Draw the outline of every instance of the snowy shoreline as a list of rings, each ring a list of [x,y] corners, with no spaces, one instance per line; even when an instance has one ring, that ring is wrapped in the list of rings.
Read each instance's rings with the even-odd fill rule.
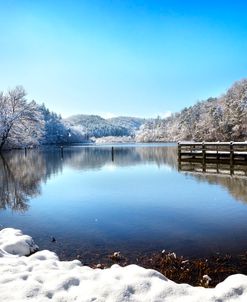
[[[93,269],[86,266],[82,266],[81,262],[77,260],[69,261],[60,261],[56,254],[47,250],[41,251],[37,251],[38,248],[30,236],[24,234],[19,230],[8,228],[0,231],[0,298],[1,302],[30,301],[94,301],[101,302],[105,301],[116,302],[128,301],[131,302],[138,301],[142,302],[149,301],[187,302],[200,301],[238,301],[242,302],[247,301],[247,276],[239,274],[230,276],[224,281],[212,289],[208,289],[200,287],[195,287],[185,284],[178,284],[168,279],[157,271],[149,269],[145,269],[136,265],[130,265],[123,267],[114,264],[111,268],[105,269]]]

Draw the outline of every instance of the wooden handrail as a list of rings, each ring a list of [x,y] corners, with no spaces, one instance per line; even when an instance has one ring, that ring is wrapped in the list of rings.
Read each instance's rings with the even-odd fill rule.
[[[204,145],[211,146],[230,146],[230,144],[231,144],[235,146],[247,146],[247,140],[246,142],[178,142],[178,145],[183,146],[199,146],[203,144],[204,143]]]

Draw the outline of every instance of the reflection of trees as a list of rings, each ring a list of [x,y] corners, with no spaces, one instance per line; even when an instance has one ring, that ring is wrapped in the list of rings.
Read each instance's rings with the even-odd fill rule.
[[[66,164],[78,170],[99,169],[103,167],[112,163],[112,151],[111,147],[88,147],[84,148],[73,148],[65,149],[64,154],[64,160]],[[114,150],[114,166],[128,166],[133,165],[140,164],[142,160],[139,153],[136,152],[136,148],[130,147],[115,147]]]
[[[235,176],[230,177],[229,175],[218,175],[214,174],[210,175],[208,174],[198,173],[193,175],[197,180],[201,181],[205,181],[211,184],[216,184],[221,185],[221,186],[226,188],[233,197],[238,200],[245,202],[247,202],[247,177],[233,177]]]
[[[64,153],[64,162],[65,164],[70,166],[74,169],[79,170],[98,169],[111,162],[111,149],[109,148],[105,148],[101,147],[97,148],[92,147],[78,148],[80,147],[76,148],[65,148]]]
[[[173,169],[177,169],[178,165],[177,158],[177,146],[142,146],[124,147],[118,146],[114,148],[114,166],[130,166],[148,163],[155,163],[157,166],[168,165]],[[65,151],[64,156],[65,163],[74,168],[79,170],[98,169],[112,162],[111,151],[111,147],[89,147],[87,148],[71,148]],[[199,181],[205,181],[211,184],[217,184],[225,187],[235,199],[247,202],[247,177],[230,177],[226,175],[204,174],[203,172],[199,173],[198,172],[192,175]],[[193,168],[190,164],[187,171],[193,172]],[[194,167],[196,170],[196,165]],[[186,167],[184,171],[186,172]]]
[[[8,157],[1,155],[0,158],[0,176],[1,180],[0,189],[0,208],[10,208],[17,211],[24,211],[28,209],[28,202],[27,204],[29,198],[35,196],[39,193],[39,187],[37,184],[37,177],[29,163],[29,160],[21,160],[20,156]]]
[[[10,208],[15,211],[24,211],[28,210],[28,200],[40,194],[40,184],[42,180],[45,181],[51,174],[55,172],[56,161],[48,160],[49,156],[46,158],[45,154],[34,150],[28,150],[26,156],[23,151],[14,151],[2,154],[0,154],[0,209],[5,209]],[[57,163],[61,162],[59,156]],[[51,164],[53,168],[50,168]]]
[[[221,186],[227,189],[232,196],[236,199],[247,203],[247,177],[242,175],[244,174],[247,175],[247,166],[245,165],[241,166],[235,165],[232,167],[232,171],[235,173],[231,176],[231,168],[229,164],[209,163],[203,166],[202,163],[189,162],[180,162],[179,168],[181,172],[189,172],[189,174],[193,176],[197,181],[202,182],[207,182],[210,184],[216,184]],[[202,173],[204,167],[205,171]]]
[[[41,191],[41,182],[46,182],[50,177],[62,171],[63,165],[67,165],[74,169],[81,170],[86,170],[99,169],[112,163],[111,147],[66,147],[61,158],[61,151],[55,147],[48,150],[28,150],[26,156],[24,151],[12,151],[0,155],[0,209],[10,208],[17,211],[26,211],[28,208],[28,203],[29,199],[39,195]],[[177,169],[177,150],[175,146],[158,146],[152,147],[134,146],[128,147],[118,146],[114,148],[114,165],[121,167],[138,165],[148,163],[156,164],[158,166],[168,165],[173,169]],[[192,175],[198,180],[220,185],[226,188],[234,198],[247,202],[247,178],[238,178],[221,175],[197,173]]]
[[[177,158],[177,154],[176,147],[172,146],[166,147],[167,146],[159,147],[145,147],[141,146],[133,147],[124,147],[118,146],[114,148],[114,166],[130,166],[137,165],[145,163],[154,163],[160,166],[167,164],[174,168],[176,167]],[[98,169],[112,162],[111,147],[90,147],[86,148],[71,148],[65,149],[64,154],[64,159],[65,163],[74,168],[79,170],[94,169]]]
[[[177,147],[175,146],[157,146],[155,147],[144,147],[136,148],[136,152],[137,152],[141,155],[141,160],[145,162],[152,162],[158,165],[159,166],[166,165],[170,165],[172,169],[177,167]]]

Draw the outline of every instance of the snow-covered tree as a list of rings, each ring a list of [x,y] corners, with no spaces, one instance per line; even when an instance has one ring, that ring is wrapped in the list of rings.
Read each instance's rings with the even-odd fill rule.
[[[148,122],[141,127],[139,131],[136,132],[136,140],[145,142],[152,141],[163,142],[185,140],[204,141],[228,141],[232,140],[237,141],[242,141],[247,140],[247,79],[244,79],[233,84],[233,85],[225,94],[218,98],[210,98],[204,101],[199,102],[193,106],[186,108],[179,112],[155,124]]]
[[[5,147],[16,147],[33,146],[38,144],[41,137],[43,133],[43,118],[38,106],[34,101],[28,102],[26,99],[26,92],[22,86],[18,86],[4,94],[2,91],[0,94],[0,151]]]
[[[63,120],[61,116],[53,112],[52,112],[43,104],[40,108],[41,111],[43,116],[44,122],[44,134],[41,141],[41,144],[49,145],[50,144],[62,144],[79,143],[86,142],[87,138],[85,134],[80,131],[75,127],[70,125],[67,121]]]
[[[90,115],[78,114],[80,115],[75,115],[65,120],[69,126],[75,129],[82,134],[90,138],[91,137],[96,137],[96,138],[108,136],[128,136],[130,135],[130,131],[126,128],[120,125],[115,124],[114,121],[112,124],[111,120],[107,120],[97,115]]]

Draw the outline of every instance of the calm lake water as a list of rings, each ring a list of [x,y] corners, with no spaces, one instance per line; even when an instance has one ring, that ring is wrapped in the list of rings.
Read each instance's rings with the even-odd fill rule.
[[[241,253],[247,250],[247,178],[216,175],[194,174],[178,171],[176,145],[131,145],[129,146],[115,146],[114,158],[112,158],[111,146],[79,146],[64,148],[63,157],[59,149],[53,148],[43,151],[29,150],[25,156],[24,151],[14,151],[3,154],[0,158],[0,227],[12,227],[22,229],[24,233],[30,234],[41,248],[55,251],[63,259],[70,259],[80,255],[88,263],[96,261],[115,251],[120,251],[124,255],[134,258],[139,255],[164,249],[174,251],[180,255],[202,257],[216,252],[227,253]],[[56,242],[51,242],[51,236],[56,237]]]

